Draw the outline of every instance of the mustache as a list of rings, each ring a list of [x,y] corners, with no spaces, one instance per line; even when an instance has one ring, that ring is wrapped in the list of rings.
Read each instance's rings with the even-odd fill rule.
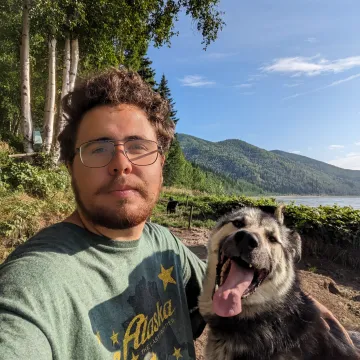
[[[147,188],[148,187],[141,183],[134,183],[130,182],[122,177],[117,177],[107,184],[103,186],[102,186],[94,193],[97,195],[110,192],[110,191],[114,189],[114,187],[120,186],[123,187],[129,187],[134,190],[139,192],[142,195],[147,195],[148,193]]]

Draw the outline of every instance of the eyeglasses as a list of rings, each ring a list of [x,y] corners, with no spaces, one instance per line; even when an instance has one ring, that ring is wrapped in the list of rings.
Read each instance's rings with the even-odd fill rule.
[[[92,168],[98,168],[107,166],[111,161],[115,154],[115,147],[121,145],[125,146],[124,147],[123,153],[132,164],[139,166],[146,166],[155,163],[158,157],[159,152],[162,152],[162,148],[154,141],[142,139],[131,139],[121,143],[115,140],[99,140],[91,141],[81,144],[76,150],[80,155],[80,159],[84,166]]]

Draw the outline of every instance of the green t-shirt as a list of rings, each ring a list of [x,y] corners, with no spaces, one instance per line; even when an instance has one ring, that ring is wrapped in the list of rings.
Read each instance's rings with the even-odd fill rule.
[[[97,235],[70,223],[59,223],[43,230],[14,251],[0,268],[0,360],[20,359],[35,360],[51,359],[60,360],[102,359],[106,360],[195,359],[193,332],[199,324],[201,332],[204,325],[196,307],[205,265],[173,235],[166,228],[148,222],[140,239],[124,242],[116,241]]]

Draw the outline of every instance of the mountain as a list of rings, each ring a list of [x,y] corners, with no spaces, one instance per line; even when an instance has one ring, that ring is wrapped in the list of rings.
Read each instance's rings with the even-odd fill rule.
[[[306,157],[277,150],[267,151],[237,139],[233,139],[217,142],[212,142],[184,134],[176,134],[186,159],[205,169],[230,177],[235,180],[241,180],[253,184],[267,192],[278,194],[323,195],[360,195],[360,171],[343,169]]]

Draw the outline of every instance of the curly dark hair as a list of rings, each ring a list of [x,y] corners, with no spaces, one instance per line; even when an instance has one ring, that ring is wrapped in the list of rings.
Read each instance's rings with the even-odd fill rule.
[[[116,106],[122,104],[134,105],[143,110],[147,115],[149,121],[155,129],[157,137],[157,141],[164,151],[168,150],[174,137],[175,123],[169,118],[170,112],[169,103],[156,92],[152,90],[148,84],[135,72],[124,69],[119,69],[112,68],[101,73],[95,75],[84,80],[62,99],[63,110],[67,123],[64,129],[58,137],[60,145],[60,158],[67,163],[72,163],[75,155],[75,146],[78,127],[85,113],[97,106],[104,105]]]

